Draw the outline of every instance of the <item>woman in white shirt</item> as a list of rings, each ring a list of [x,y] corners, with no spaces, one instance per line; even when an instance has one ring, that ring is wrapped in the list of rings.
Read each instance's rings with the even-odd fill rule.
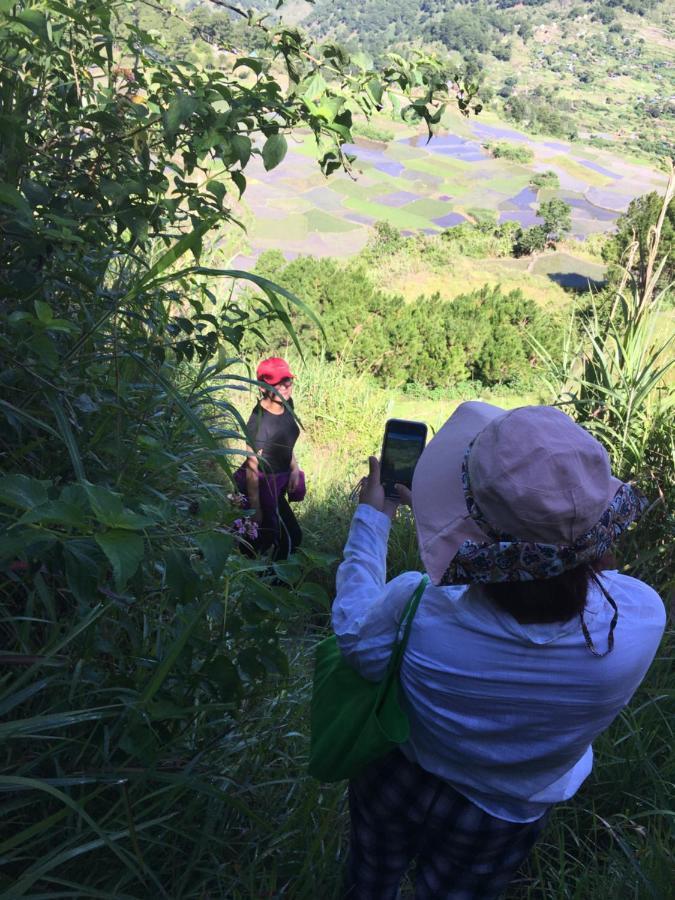
[[[361,900],[393,898],[411,860],[417,860],[416,897],[461,900],[499,897],[543,830],[550,806],[572,797],[592,769],[592,743],[629,701],[653,660],[665,626],[665,611],[659,596],[646,584],[608,568],[609,549],[622,532],[643,513],[648,501],[635,488],[612,477],[605,448],[560,410],[548,407],[526,407],[508,412],[482,402],[463,403],[425,449],[416,469],[411,493],[399,486],[400,497],[413,506],[422,560],[430,580],[414,619],[399,678],[411,727],[410,741],[350,782],[351,842],[347,896]],[[407,571],[386,584],[386,548],[395,504],[384,498],[377,461],[372,459],[339,571],[332,620],[342,653],[366,679],[382,679],[404,609],[421,576]]]

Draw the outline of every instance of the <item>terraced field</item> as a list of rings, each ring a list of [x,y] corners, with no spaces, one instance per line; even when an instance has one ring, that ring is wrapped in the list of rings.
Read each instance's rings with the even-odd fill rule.
[[[339,172],[326,179],[318,169],[311,135],[291,143],[283,164],[267,174],[258,160],[251,166],[246,201],[249,221],[248,245],[237,258],[238,263],[249,262],[265,249],[278,247],[288,259],[300,254],[347,256],[359,251],[368,240],[369,226],[382,219],[407,233],[434,233],[472,218],[472,211],[483,208],[497,211],[499,221],[514,220],[526,227],[537,223],[536,208],[541,201],[557,195],[572,205],[573,236],[581,239],[595,232],[608,231],[632,198],[664,186],[666,177],[656,170],[595,149],[586,149],[559,141],[536,140],[494,121],[453,116],[447,120],[447,130],[427,143],[426,136],[387,120],[386,125],[397,137],[387,144],[363,140],[347,149],[356,156],[352,176]],[[531,163],[521,164],[493,158],[484,145],[497,139],[527,146],[535,155]],[[554,171],[560,179],[560,190],[534,190],[528,185],[534,172]]]

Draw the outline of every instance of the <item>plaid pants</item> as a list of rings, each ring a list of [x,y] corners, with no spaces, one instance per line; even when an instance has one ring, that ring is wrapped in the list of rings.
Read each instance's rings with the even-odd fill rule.
[[[416,859],[415,900],[491,900],[500,896],[539,837],[546,823],[547,815],[531,823],[512,823],[491,816],[454,790],[448,783],[427,772],[397,751],[374,763],[349,784],[351,839],[345,895],[350,900],[393,900],[410,863]]]

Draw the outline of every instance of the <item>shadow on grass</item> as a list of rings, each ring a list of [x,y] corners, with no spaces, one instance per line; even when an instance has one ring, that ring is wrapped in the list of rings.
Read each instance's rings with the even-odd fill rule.
[[[602,280],[597,280],[577,272],[550,272],[546,275],[549,279],[564,289],[579,292],[585,292],[590,291],[597,292],[605,286],[606,281]]]

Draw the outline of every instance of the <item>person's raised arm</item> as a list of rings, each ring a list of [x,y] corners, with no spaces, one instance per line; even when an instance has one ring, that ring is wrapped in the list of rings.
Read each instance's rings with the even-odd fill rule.
[[[405,607],[420,579],[419,573],[406,572],[387,584],[386,580],[386,566],[387,546],[390,527],[398,502],[387,499],[380,481],[380,470],[378,460],[371,456],[369,463],[369,473],[362,483],[359,505],[353,519],[344,552],[344,559],[338,569],[336,580],[336,597],[332,611],[332,623],[342,653],[361,674],[373,680],[379,680],[384,673]],[[405,489],[397,486],[399,495],[407,500]]]

